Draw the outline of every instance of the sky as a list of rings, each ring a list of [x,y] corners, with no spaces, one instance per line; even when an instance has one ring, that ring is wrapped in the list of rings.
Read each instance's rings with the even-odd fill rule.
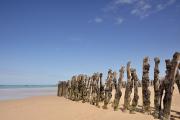
[[[66,80],[71,79],[72,76],[78,74],[84,74],[91,75],[95,72],[103,72],[103,79],[106,80],[108,69],[118,72],[121,66],[126,66],[127,61],[131,61],[131,67],[137,69],[138,78],[142,79],[142,64],[144,56],[149,56],[150,60],[150,79],[153,79],[154,57],[160,57],[160,77],[164,76],[165,72],[165,59],[171,59],[174,52],[176,51],[180,51],[180,0],[0,0],[0,84],[56,84],[60,80]],[[124,76],[126,80],[126,74]]]

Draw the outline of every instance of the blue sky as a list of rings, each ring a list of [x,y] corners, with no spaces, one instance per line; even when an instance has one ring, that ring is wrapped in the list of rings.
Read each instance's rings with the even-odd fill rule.
[[[142,79],[142,63],[143,57],[148,56],[150,57],[151,70],[150,71],[150,78],[153,78],[154,63],[153,58],[157,56],[161,57],[160,70],[160,75],[163,76],[165,71],[164,60],[167,58],[172,58],[173,53],[180,50],[180,0],[55,0],[1,0],[0,3],[0,84],[56,84],[58,80],[65,80],[70,79],[72,75],[82,73],[91,75],[95,72],[103,72],[104,74],[103,78],[107,78],[107,72],[109,68],[118,71],[121,65],[126,65],[127,61],[132,61],[132,67],[137,69],[139,79]]]

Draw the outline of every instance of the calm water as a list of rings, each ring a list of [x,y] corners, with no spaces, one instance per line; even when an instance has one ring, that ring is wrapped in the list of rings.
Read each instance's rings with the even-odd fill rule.
[[[57,86],[53,85],[0,85],[0,100],[6,100],[19,99],[35,96],[41,96],[52,95],[56,95],[57,93]]]

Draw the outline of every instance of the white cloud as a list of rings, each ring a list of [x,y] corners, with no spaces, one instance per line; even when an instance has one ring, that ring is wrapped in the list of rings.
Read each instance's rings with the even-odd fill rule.
[[[168,0],[167,2],[163,4],[161,3],[156,6],[156,11],[160,11],[165,9],[167,7],[175,3],[177,1],[175,0]]]
[[[147,4],[146,4],[142,6],[142,10],[147,10],[151,8],[151,5]]]
[[[142,17],[148,16],[150,12],[150,10],[152,6],[150,5],[151,4],[145,1],[141,1],[137,2],[137,7],[134,8],[138,10],[138,14],[136,14],[137,16]]]
[[[114,3],[117,4],[131,4],[135,2],[136,1],[138,0],[115,0]]]
[[[131,12],[131,14],[137,14],[139,12],[138,9],[133,9]]]
[[[95,17],[97,18],[91,19],[87,22],[89,23],[102,23],[103,22],[103,18],[99,17]]]
[[[164,5],[160,4],[159,3],[156,7],[157,10],[159,11],[164,9],[165,8]]]
[[[138,1],[140,2],[137,2],[135,7],[133,7],[132,11],[131,9],[131,14],[138,16],[141,18],[143,18],[149,16],[151,7],[152,7],[149,3],[142,1]]]
[[[102,23],[103,21],[103,19],[99,17],[96,17],[94,20],[94,22],[98,23]]]
[[[116,24],[122,24],[124,21],[124,19],[120,17],[116,19]]]
[[[110,0],[109,4],[104,8],[102,9],[105,14],[104,17],[97,17],[88,21],[88,23],[101,23],[108,18],[108,13],[111,18],[115,18],[116,22],[116,24],[122,24],[124,21],[125,16],[129,16],[130,15],[139,17],[141,19],[145,18],[151,15],[163,10],[172,5],[176,3],[177,0]],[[123,19],[122,17],[118,18],[116,17],[120,15],[124,15]],[[100,15],[102,16],[104,15]]]
[[[113,10],[114,13],[114,9],[116,12],[122,11],[120,10],[124,7],[127,7],[129,11],[130,14],[137,16],[141,18],[143,18],[155,13],[157,13],[159,11],[166,9],[166,7],[167,7],[174,4],[177,0],[161,0],[163,1],[159,0],[110,0],[112,1],[110,5],[107,7],[111,9],[109,10]],[[120,14],[122,14],[121,12]]]
[[[175,0],[169,0],[167,4],[170,5],[175,3],[177,1]]]

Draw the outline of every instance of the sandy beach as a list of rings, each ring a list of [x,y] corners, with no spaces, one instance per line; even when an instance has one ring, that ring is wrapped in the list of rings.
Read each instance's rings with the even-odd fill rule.
[[[16,100],[6,100],[0,101],[0,112],[1,120],[111,120],[117,120],[121,119],[132,120],[136,119],[139,120],[152,120],[154,119],[152,115],[146,115],[140,112],[136,112],[136,114],[129,114],[129,112],[124,113],[121,110],[124,100],[124,88],[123,91],[123,95],[120,101],[120,107],[119,111],[113,111],[111,104],[108,106],[108,110],[103,110],[101,107],[100,109],[88,103],[76,102],[69,100],[66,99],[62,97],[52,96],[39,96]],[[180,96],[178,92],[177,87],[175,87],[173,98],[171,114],[171,118],[176,120],[180,119]],[[139,94],[140,98],[138,108],[141,109],[142,101],[141,92],[141,88],[139,88]],[[154,94],[152,86],[151,89],[151,104],[153,110],[153,96]],[[102,107],[102,102],[101,105]]]

